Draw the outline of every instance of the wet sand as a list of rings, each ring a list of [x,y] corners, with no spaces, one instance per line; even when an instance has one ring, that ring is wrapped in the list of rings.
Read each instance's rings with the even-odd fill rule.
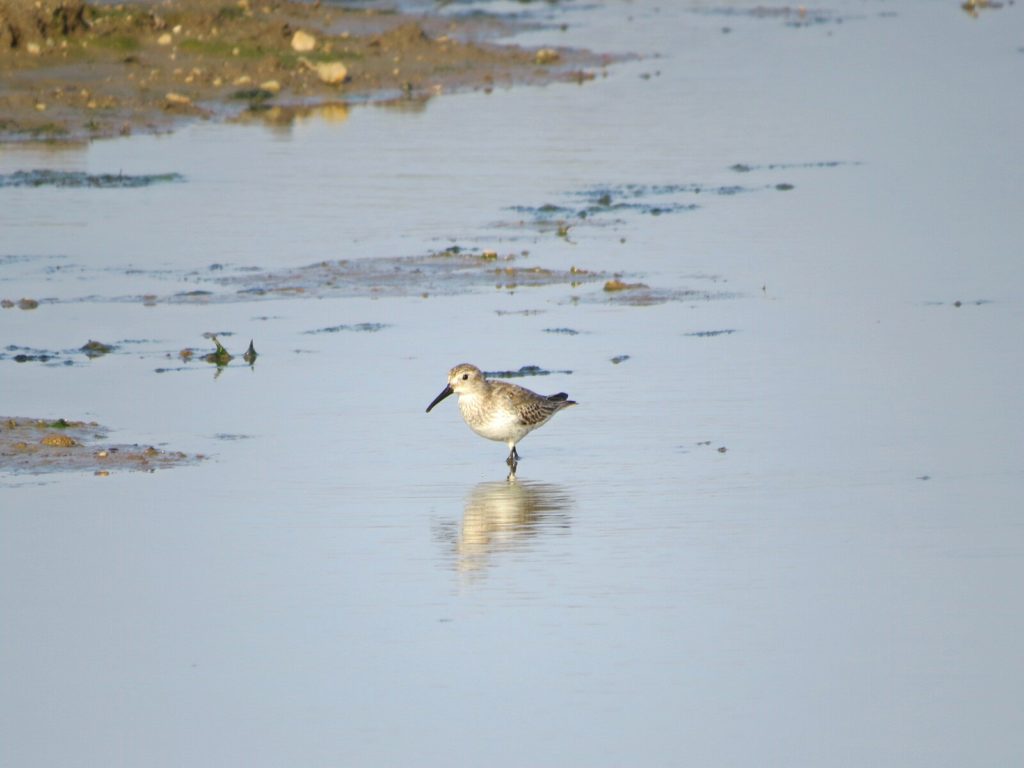
[[[488,42],[513,30],[506,22],[480,14],[463,20],[368,9],[355,10],[294,2],[240,2],[220,6],[195,0],[107,5],[67,1],[34,3],[23,0],[0,0],[0,140],[73,140],[169,130],[187,120],[229,118],[255,114],[274,120],[286,119],[293,111],[352,101],[395,99],[421,100],[452,90],[488,89],[498,85],[590,79],[592,69],[608,61],[585,51],[550,48],[531,49]]]
[[[37,474],[63,471],[92,472],[97,476],[107,476],[113,471],[154,471],[200,460],[201,456],[190,456],[182,452],[168,451],[145,445],[112,443],[107,438],[107,429],[94,422],[70,421],[63,418],[43,419],[0,417],[0,467],[4,472]]]

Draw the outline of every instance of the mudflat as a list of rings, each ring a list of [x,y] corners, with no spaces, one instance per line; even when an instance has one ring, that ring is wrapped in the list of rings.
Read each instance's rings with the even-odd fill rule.
[[[213,3],[196,0],[107,4],[66,1],[0,0],[0,140],[76,140],[168,130],[188,119],[226,119],[255,114],[278,120],[297,110],[375,99],[424,99],[450,90],[483,89],[519,82],[590,79],[602,58],[586,52],[558,48],[529,49],[493,42],[508,26],[496,17],[455,19],[366,8],[352,9],[280,0]]]

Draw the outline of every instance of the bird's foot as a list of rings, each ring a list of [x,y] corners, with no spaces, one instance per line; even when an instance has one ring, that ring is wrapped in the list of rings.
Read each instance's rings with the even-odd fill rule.
[[[515,450],[515,446],[513,446],[512,450],[509,454],[509,458],[505,460],[505,463],[509,465],[509,474],[508,478],[510,482],[515,479],[515,472],[519,467],[519,452]]]
[[[506,460],[506,464],[513,468],[518,462],[520,457],[514,445],[511,450],[509,455]]]
[[[513,446],[506,460],[506,464],[509,466],[510,470],[507,480],[510,482],[516,480],[516,471],[518,467],[519,455],[515,447]]]

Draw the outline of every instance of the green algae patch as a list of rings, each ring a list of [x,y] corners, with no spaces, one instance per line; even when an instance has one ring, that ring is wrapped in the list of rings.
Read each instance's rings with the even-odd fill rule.
[[[219,366],[226,366],[232,360],[234,356],[230,354],[226,348],[221,343],[216,336],[212,336],[212,340],[215,345],[215,351],[204,356],[204,361]]]
[[[165,373],[190,370],[199,370],[191,365],[194,361],[201,361],[216,367],[214,378],[218,378],[222,373],[236,357],[219,340],[218,335],[232,335],[229,331],[218,334],[207,332],[203,336],[214,343],[214,350],[204,354],[202,350],[190,347],[183,348],[176,355],[186,365],[175,367],[160,367],[155,369],[156,373]],[[255,348],[253,340],[250,340],[248,347],[242,354],[241,359],[252,369],[259,354]],[[169,352],[166,357],[171,358]]]
[[[79,349],[89,358],[92,359],[103,356],[110,353],[116,349],[115,345],[109,344],[94,340],[90,340]]]

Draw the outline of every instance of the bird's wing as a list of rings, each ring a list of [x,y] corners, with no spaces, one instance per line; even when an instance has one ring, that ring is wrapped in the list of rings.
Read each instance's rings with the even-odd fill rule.
[[[537,425],[546,421],[557,411],[567,404],[559,399],[554,400],[539,395],[525,388],[506,382],[502,394],[508,398],[509,403],[519,423],[525,426]]]

